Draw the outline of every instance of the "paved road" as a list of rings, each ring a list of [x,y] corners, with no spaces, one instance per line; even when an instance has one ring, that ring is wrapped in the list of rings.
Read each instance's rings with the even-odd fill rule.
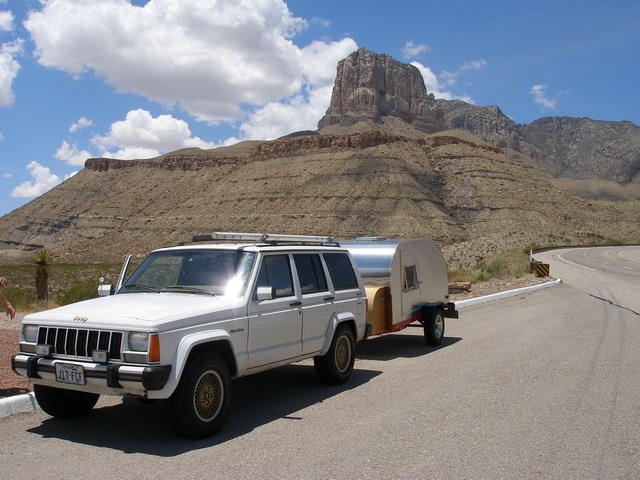
[[[237,380],[232,414],[218,436],[194,443],[173,436],[163,420],[161,405],[111,399],[102,400],[90,416],[69,421],[54,420],[40,411],[0,419],[0,477],[5,478],[278,478],[448,478],[490,478],[579,479],[640,478],[640,343],[640,317],[629,308],[601,300],[564,282],[558,286],[462,309],[460,320],[448,320],[446,341],[439,349],[425,346],[420,328],[413,326],[399,333],[371,339],[359,345],[356,369],[348,385],[329,388],[316,382],[311,363],[307,362]]]
[[[564,283],[600,298],[608,300],[615,304],[631,310],[640,315],[640,246],[612,247],[591,247],[587,248],[554,250],[537,254],[533,257],[538,261],[550,264],[551,274],[557,278],[562,278]]]

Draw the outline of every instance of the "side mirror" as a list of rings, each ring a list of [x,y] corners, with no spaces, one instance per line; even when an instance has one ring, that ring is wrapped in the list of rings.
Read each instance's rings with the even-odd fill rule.
[[[98,286],[98,295],[99,297],[103,297],[112,295],[113,291],[112,286],[110,285],[106,285],[102,284]]]
[[[256,296],[258,301],[270,300],[274,299],[276,295],[275,292],[275,287],[269,286],[258,286],[256,292]]]

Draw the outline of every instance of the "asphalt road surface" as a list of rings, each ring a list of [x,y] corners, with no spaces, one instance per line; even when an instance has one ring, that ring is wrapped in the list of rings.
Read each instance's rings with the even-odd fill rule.
[[[460,319],[447,321],[445,342],[439,348],[426,347],[420,326],[360,343],[353,377],[341,387],[327,387],[316,380],[311,361],[236,380],[231,416],[217,436],[201,441],[188,441],[174,436],[166,425],[161,403],[148,405],[132,400],[104,397],[89,416],[64,422],[38,411],[0,419],[0,478],[223,478],[398,479],[439,478],[640,479],[640,317],[635,304],[624,304],[627,295],[618,297],[616,283],[596,281],[600,292],[584,291],[568,277],[560,285],[460,310]],[[578,271],[579,282],[594,288],[587,279],[595,272],[579,266],[573,254],[562,254],[562,260],[551,260],[551,270]],[[620,283],[637,285],[637,277],[627,278],[625,270],[611,273]],[[638,257],[619,255],[621,263],[638,270]],[[615,295],[615,302],[604,295]]]
[[[640,246],[613,246],[611,247],[596,247],[573,249],[554,250],[534,255],[535,259],[541,262],[550,264],[551,274],[557,278],[562,278],[563,282],[597,297],[610,301],[614,304],[631,310],[640,315]]]

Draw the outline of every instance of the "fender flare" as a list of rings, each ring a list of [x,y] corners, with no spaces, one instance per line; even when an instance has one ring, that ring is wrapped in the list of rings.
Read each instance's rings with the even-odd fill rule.
[[[338,326],[345,323],[348,323],[353,332],[355,338],[357,338],[357,327],[355,318],[350,312],[335,312],[330,319],[322,348],[319,354],[321,356],[326,354],[330,346]]]
[[[196,333],[182,337],[176,349],[174,356],[173,367],[171,373],[164,390],[170,395],[174,391],[178,384],[189,359],[191,352],[199,345],[216,342],[224,342],[230,350],[232,354],[234,365],[229,365],[229,370],[233,372],[237,371],[238,365],[237,357],[229,334],[226,330],[220,329],[215,329]]]

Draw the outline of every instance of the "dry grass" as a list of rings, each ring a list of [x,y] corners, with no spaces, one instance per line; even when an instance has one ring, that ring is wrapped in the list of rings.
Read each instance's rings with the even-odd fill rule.
[[[49,299],[45,301],[35,301],[35,267],[31,265],[8,265],[0,267],[2,275],[8,279],[9,285],[3,289],[3,294],[9,299],[16,310],[27,313],[46,309],[96,296],[100,277],[104,277],[106,283],[115,283],[120,270],[121,266],[116,264],[80,264],[76,265],[66,264],[52,264],[49,276]]]

